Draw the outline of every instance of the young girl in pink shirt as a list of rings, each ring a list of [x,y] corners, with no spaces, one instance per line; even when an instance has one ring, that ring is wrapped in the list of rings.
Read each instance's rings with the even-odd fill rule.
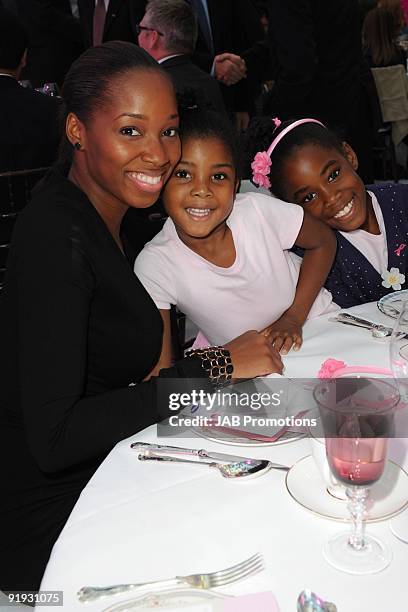
[[[249,329],[264,330],[276,348],[283,353],[301,347],[303,323],[310,314],[315,316],[332,308],[331,294],[321,289],[332,263],[335,249],[334,237],[330,229],[295,205],[289,205],[269,196],[255,193],[237,194],[239,183],[239,160],[233,132],[216,113],[192,110],[182,120],[182,156],[164,190],[163,199],[169,217],[160,233],[147,245],[136,260],[135,271],[162,313],[165,329],[169,330],[169,309],[173,303],[196,324],[211,344],[221,344]],[[295,244],[305,250],[303,265],[297,264],[289,254],[289,249]],[[160,367],[164,366],[170,358],[168,342],[164,349]]]

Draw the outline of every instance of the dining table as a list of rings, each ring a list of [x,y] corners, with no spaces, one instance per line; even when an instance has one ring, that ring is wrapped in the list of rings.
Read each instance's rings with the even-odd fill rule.
[[[128,593],[86,603],[79,602],[77,592],[85,585],[100,586],[148,581],[201,572],[210,572],[230,566],[258,552],[264,556],[265,569],[247,579],[219,588],[220,592],[233,596],[272,592],[281,612],[295,612],[299,593],[304,589],[310,589],[337,606],[338,612],[403,612],[408,610],[408,581],[405,576],[408,560],[408,544],[394,536],[390,528],[390,518],[367,523],[368,532],[385,542],[392,551],[392,561],[380,574],[354,575],[339,571],[325,561],[322,551],[325,541],[338,531],[350,529],[349,521],[334,520],[304,507],[291,495],[287,484],[288,472],[272,469],[258,478],[236,480],[223,478],[217,471],[197,466],[141,461],[130,445],[136,441],[175,445],[265,459],[292,467],[311,454],[311,444],[307,436],[276,444],[232,445],[198,436],[192,432],[190,437],[159,437],[155,424],[118,443],[109,454],[83,490],[66,524],[53,548],[41,585],[41,590],[63,591],[63,608],[72,612],[100,612],[132,596]],[[284,377],[315,380],[323,361],[332,358],[352,366],[389,367],[389,338],[375,338],[369,330],[332,321],[336,313],[329,313],[307,321],[303,330],[303,344],[300,350],[284,356]],[[390,440],[388,457],[403,469],[400,486],[405,487],[406,502],[399,513],[408,520],[408,475],[408,446],[402,437]],[[391,327],[396,321],[382,313],[374,302],[350,308],[346,311]],[[208,604],[199,610],[213,610]],[[305,475],[304,486],[309,486]]]

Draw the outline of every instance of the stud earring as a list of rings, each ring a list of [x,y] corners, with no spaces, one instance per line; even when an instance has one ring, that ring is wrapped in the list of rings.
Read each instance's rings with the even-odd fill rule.
[[[74,148],[77,150],[81,150],[81,143],[78,141],[74,143]]]

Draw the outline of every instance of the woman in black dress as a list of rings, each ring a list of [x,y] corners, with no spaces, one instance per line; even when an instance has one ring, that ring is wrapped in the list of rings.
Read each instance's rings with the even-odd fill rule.
[[[0,309],[1,366],[0,409],[0,462],[3,471],[0,513],[0,588],[4,591],[38,589],[50,552],[83,487],[117,442],[158,421],[156,398],[157,381],[164,377],[185,379],[184,391],[192,378],[201,378],[204,388],[217,379],[217,373],[198,355],[184,359],[145,383],[161,352],[163,326],[159,311],[133,272],[133,259],[119,226],[128,207],[142,208],[152,205],[180,156],[177,107],[171,82],[156,62],[132,43],[113,42],[89,50],[73,64],[63,87],[66,131],[61,160],[16,222]],[[252,330],[224,347],[231,357],[235,377],[248,378],[283,369],[280,359],[265,337]],[[161,411],[160,418],[167,416],[168,407]]]

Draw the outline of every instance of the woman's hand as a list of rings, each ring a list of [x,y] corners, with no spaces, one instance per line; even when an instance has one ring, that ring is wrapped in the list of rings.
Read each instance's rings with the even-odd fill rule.
[[[302,344],[302,323],[297,317],[290,313],[286,312],[276,321],[261,332],[267,337],[270,343],[283,355],[288,353],[292,347],[295,351],[299,350]]]
[[[269,338],[265,334],[252,330],[246,332],[224,346],[229,350],[234,368],[233,375],[234,379],[247,379],[259,376],[265,376],[271,373],[282,373],[283,365],[281,358],[277,350],[270,342]]]

